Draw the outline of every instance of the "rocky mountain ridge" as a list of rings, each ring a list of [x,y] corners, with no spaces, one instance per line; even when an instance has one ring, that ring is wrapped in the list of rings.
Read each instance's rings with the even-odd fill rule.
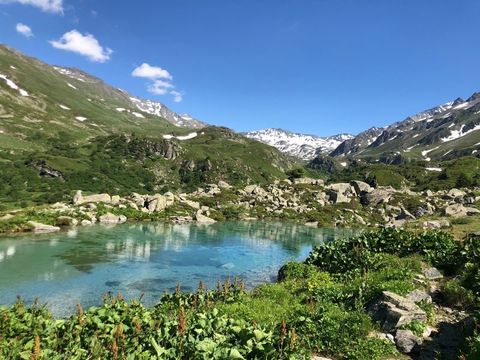
[[[310,160],[320,153],[328,153],[338,147],[342,142],[353,138],[353,136],[349,134],[341,134],[323,137],[311,135],[295,133],[281,129],[270,128],[266,129],[244,133],[245,136],[272,146],[289,155],[297,157],[304,160]]]

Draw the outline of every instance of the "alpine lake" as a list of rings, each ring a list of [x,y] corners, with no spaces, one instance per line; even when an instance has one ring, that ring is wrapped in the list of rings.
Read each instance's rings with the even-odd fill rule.
[[[87,307],[101,304],[103,295],[109,292],[113,294],[121,293],[125,299],[141,299],[146,306],[154,305],[165,291],[173,292],[179,283],[182,291],[194,290],[202,280],[207,288],[214,288],[218,281],[223,282],[228,277],[244,280],[248,289],[276,280],[278,269],[288,261],[305,259],[315,245],[351,235],[352,229],[313,228],[297,224],[258,222],[227,222],[208,225],[153,223],[129,223],[113,226],[95,225],[75,228],[56,233],[0,237],[0,305],[12,305],[19,295],[28,305],[37,299],[51,310],[54,315],[63,317],[74,313],[76,304]]]

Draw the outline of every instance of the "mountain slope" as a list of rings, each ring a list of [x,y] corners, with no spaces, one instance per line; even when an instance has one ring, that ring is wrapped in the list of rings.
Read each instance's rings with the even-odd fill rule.
[[[152,134],[168,134],[172,132],[185,133],[192,128],[198,128],[205,125],[196,120],[183,118],[159,103],[135,98],[126,92],[112,87],[102,81],[79,70],[51,66],[5,46],[0,46],[0,134],[2,138],[2,147],[21,148],[41,145],[39,139],[43,136],[47,137],[62,131],[68,132],[77,140],[81,141],[93,136],[129,132]],[[189,129],[183,130],[178,125]]]
[[[458,99],[409,117],[402,121],[383,128],[372,128],[340,144],[330,155],[336,157],[362,158],[387,162],[397,162],[409,159],[416,159],[428,161],[433,160],[447,160],[463,156],[477,154],[480,150],[480,93],[475,93],[468,100]]]
[[[322,137],[311,135],[298,134],[280,129],[263,129],[265,130],[254,131],[245,133],[244,135],[252,139],[260,141],[264,143],[275,147],[284,153],[306,160],[311,160],[319,153],[328,153],[336,148],[340,143],[354,137],[348,134],[342,134],[326,137]]]
[[[79,70],[68,68],[54,67],[4,46],[0,46],[0,161],[2,168],[0,175],[0,206],[25,206],[31,203],[55,202],[70,197],[74,190],[115,192],[127,194],[133,191],[141,193],[193,189],[222,179],[234,184],[260,183],[286,177],[285,171],[297,165],[295,161],[272,147],[245,137],[226,128],[207,126],[187,115],[178,115],[161,104],[137,98]]]

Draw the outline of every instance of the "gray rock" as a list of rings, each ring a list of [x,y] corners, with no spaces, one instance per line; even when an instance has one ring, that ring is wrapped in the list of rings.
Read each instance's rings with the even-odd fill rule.
[[[368,309],[374,319],[379,322],[385,331],[390,331],[392,330],[408,324],[414,320],[427,321],[426,313],[417,305],[411,300],[394,293],[386,291],[384,291],[380,299]]]
[[[314,228],[318,227],[318,222],[316,221],[314,222],[309,222],[305,223],[305,226],[310,227],[316,227]]]
[[[353,187],[357,195],[360,196],[363,194],[369,193],[373,191],[375,189],[368,184],[364,182],[356,180],[352,180],[350,183]]]
[[[28,224],[32,227],[32,231],[33,231],[37,233],[42,233],[55,232],[60,230],[60,228],[61,227],[48,225],[33,221],[29,221]]]
[[[78,225],[78,220],[74,218],[67,216],[61,216],[57,218],[56,223],[57,226],[74,226]]]
[[[83,196],[81,190],[78,190],[74,197],[73,198],[73,204],[75,205],[79,205],[89,203],[99,203],[97,202],[106,203],[111,203],[111,199],[110,195],[105,193],[101,194],[96,194],[85,196]]]
[[[233,187],[226,182],[221,180],[218,183],[218,187],[222,189],[229,189]]]
[[[111,213],[108,213],[99,217],[99,222],[105,224],[117,224],[125,222],[128,219],[123,215],[115,215]]]
[[[81,225],[84,226],[92,225],[93,224],[92,221],[84,219],[84,220],[81,221]]]
[[[378,187],[369,193],[362,195],[361,200],[362,204],[367,205],[375,206],[384,203],[388,203],[396,192],[396,190],[391,187]]]
[[[403,353],[408,354],[414,351],[416,347],[422,344],[422,339],[413,334],[413,332],[409,330],[397,330],[395,337],[395,342],[398,349]]]
[[[443,276],[438,269],[434,267],[431,267],[423,270],[423,274],[427,280],[435,280],[442,279],[443,277]]]
[[[450,227],[450,222],[447,220],[441,219],[443,220],[433,220],[425,221],[421,224],[424,228],[433,229],[439,229],[446,228]]]
[[[425,291],[416,289],[409,293],[406,297],[416,303],[421,302],[432,303],[432,299],[430,295],[427,293]]]
[[[464,205],[460,204],[453,204],[448,206],[445,210],[445,215],[455,217],[463,217],[471,215],[475,215],[480,213],[480,210],[477,209],[472,207],[465,207]]]
[[[202,224],[212,224],[216,222],[216,220],[210,218],[204,215],[197,211],[196,218],[197,223]]]

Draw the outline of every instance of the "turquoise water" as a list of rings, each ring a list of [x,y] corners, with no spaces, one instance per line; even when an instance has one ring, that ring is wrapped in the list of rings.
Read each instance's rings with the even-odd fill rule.
[[[249,288],[275,279],[279,267],[289,260],[304,260],[314,244],[333,240],[338,236],[349,236],[349,230],[317,229],[291,224],[252,222],[232,223],[219,223],[207,226],[190,224],[178,225],[160,223],[136,224],[125,224],[109,227],[98,225],[73,229],[67,232],[0,238],[0,304],[12,304],[18,295],[30,304],[37,297],[50,308],[55,315],[64,316],[73,312],[76,304],[80,303],[85,307],[101,304],[102,295],[107,292],[122,293],[126,299],[138,298],[143,295],[143,302],[147,305],[154,305],[165,290],[172,291],[178,282],[185,291],[197,288],[200,279],[210,288],[227,277],[238,277],[245,280]]]

